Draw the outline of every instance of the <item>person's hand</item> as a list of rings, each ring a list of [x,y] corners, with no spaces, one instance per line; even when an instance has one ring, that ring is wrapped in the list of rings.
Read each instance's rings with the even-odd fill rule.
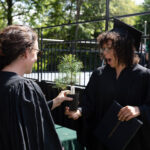
[[[75,111],[70,111],[69,107],[66,107],[65,110],[65,114],[66,116],[67,114],[68,118],[73,118],[71,119],[76,120],[83,115],[81,113],[78,109]]]
[[[64,90],[66,91],[61,91],[56,98],[53,99],[53,103],[52,110],[57,107],[60,106],[62,102],[67,101],[72,101],[73,99],[69,97],[65,96],[71,91],[68,90]]]
[[[131,119],[140,115],[140,111],[138,107],[136,106],[126,106],[122,108],[121,108],[118,114],[118,119],[121,121],[127,121]]]

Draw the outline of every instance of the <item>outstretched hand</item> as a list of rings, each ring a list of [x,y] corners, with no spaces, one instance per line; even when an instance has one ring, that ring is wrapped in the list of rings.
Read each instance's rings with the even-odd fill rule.
[[[63,103],[61,102],[68,101],[72,101],[73,99],[69,97],[65,96],[71,91],[67,90],[63,90],[65,91],[61,91],[56,98],[53,99],[53,103],[52,110],[57,107],[61,105]]]
[[[75,111],[70,111],[69,107],[66,107],[65,110],[65,115],[69,116],[67,117],[72,119],[75,120],[76,120],[83,115],[81,113],[78,109]]]

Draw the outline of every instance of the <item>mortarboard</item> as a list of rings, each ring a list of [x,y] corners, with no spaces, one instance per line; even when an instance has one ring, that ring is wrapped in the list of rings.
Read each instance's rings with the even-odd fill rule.
[[[134,43],[133,43],[137,51],[139,50],[139,48],[141,40],[142,32],[127,24],[115,18],[114,19],[114,25],[113,30],[110,31],[114,31],[117,32],[122,36],[124,36],[128,38],[132,38],[134,41]]]

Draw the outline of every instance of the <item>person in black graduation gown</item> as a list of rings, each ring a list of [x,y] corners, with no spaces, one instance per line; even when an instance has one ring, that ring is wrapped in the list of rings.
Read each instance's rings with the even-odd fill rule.
[[[31,73],[33,64],[37,59],[37,55],[39,51],[38,47],[37,36],[35,32],[30,28],[26,26],[21,26],[13,25],[5,28],[4,30],[0,32],[0,150],[62,150],[62,148],[54,127],[54,123],[51,114],[51,110],[58,106],[65,100],[72,100],[64,95],[68,91],[63,91],[55,98],[51,101],[47,102],[44,95],[38,85],[33,81],[22,76],[26,73]]]
[[[100,50],[103,54],[106,61],[106,65],[102,67],[97,68],[93,73],[87,86],[84,92],[84,95],[80,105],[80,108],[75,112],[70,111],[69,108],[66,108],[66,114],[69,118],[73,118],[75,120],[81,117],[84,121],[83,127],[80,131],[79,136],[80,142],[86,146],[88,150],[108,150],[106,146],[95,136],[94,132],[101,121],[104,115],[115,99],[124,107],[118,112],[118,119],[122,121],[127,121],[135,117],[139,118],[143,123],[143,125],[127,146],[125,150],[150,150],[150,141],[149,143],[150,135],[150,71],[142,66],[138,64],[133,64],[133,58],[134,50],[138,50],[140,42],[141,37],[141,33],[134,28],[124,23],[117,19],[114,19],[114,29],[110,31],[100,34],[97,39],[99,43]]]

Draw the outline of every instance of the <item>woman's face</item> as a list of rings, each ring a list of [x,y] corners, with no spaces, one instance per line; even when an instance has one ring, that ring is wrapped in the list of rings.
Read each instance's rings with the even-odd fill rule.
[[[37,40],[36,40],[33,47],[31,51],[28,50],[28,55],[27,60],[28,58],[27,62],[26,73],[27,74],[32,72],[32,68],[34,64],[37,60],[37,55],[39,51],[38,44]]]
[[[113,48],[112,47],[112,41],[110,40],[108,40],[108,42],[103,44],[102,51],[103,51],[103,55],[107,63],[108,64],[113,68],[117,68],[118,66],[118,60],[116,54],[115,56],[115,52]]]

